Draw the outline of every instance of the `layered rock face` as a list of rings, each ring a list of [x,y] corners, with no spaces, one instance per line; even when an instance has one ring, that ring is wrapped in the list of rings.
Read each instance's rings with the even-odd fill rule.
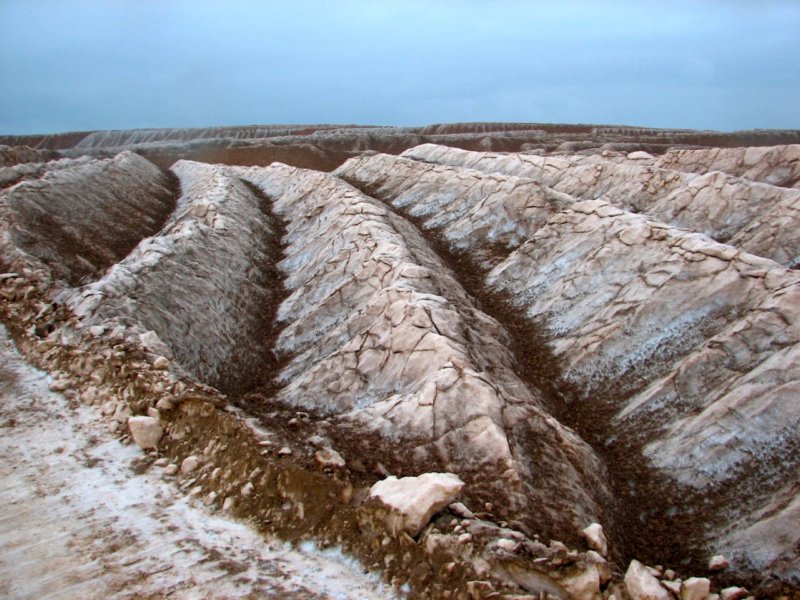
[[[377,475],[417,476],[427,472],[451,472],[463,480],[462,509],[495,516],[525,535],[581,544],[583,530],[605,530],[611,561],[633,558],[668,564],[703,563],[720,552],[730,560],[730,573],[762,583],[774,580],[800,584],[800,447],[800,265],[798,147],[675,149],[653,157],[671,139],[652,130],[571,130],[479,124],[406,128],[266,127],[234,130],[106,132],[88,135],[62,159],[48,161],[40,151],[18,151],[0,173],[3,270],[48,272],[55,281],[54,305],[64,304],[91,335],[132,335],[157,356],[156,367],[217,388],[260,419],[300,415],[281,425],[290,436],[308,421],[324,439],[330,470],[353,469],[368,487]],[[98,159],[129,144],[146,154],[177,157],[186,144],[206,152],[210,143],[232,163],[240,149],[264,148],[263,139],[278,148],[304,144],[328,158],[354,156],[331,173],[280,164],[254,166],[163,160],[168,172],[129,150]],[[413,142],[430,141],[528,151],[504,154],[424,144],[394,155],[360,151],[381,146],[400,152]],[[420,535],[428,513],[408,531]],[[638,136],[648,142],[621,151]]]

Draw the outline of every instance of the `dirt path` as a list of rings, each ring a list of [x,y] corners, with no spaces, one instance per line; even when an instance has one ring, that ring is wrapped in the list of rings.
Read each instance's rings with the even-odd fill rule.
[[[0,596],[8,598],[291,598],[373,599],[394,597],[371,576],[365,575],[358,565],[335,552],[319,552],[310,547],[294,550],[277,541],[265,540],[245,525],[216,515],[160,478],[161,469],[140,470],[142,453],[136,446],[122,444],[106,430],[106,422],[95,408],[70,404],[64,397],[48,390],[48,376],[24,363],[0,328],[0,504],[4,509],[0,517]]]

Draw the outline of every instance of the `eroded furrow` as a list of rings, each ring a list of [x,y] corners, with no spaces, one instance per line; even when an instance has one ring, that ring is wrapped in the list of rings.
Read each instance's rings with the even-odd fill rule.
[[[319,413],[333,426],[325,432],[347,456],[357,456],[374,470],[378,461],[391,472],[406,475],[433,470],[453,471],[469,483],[465,491],[468,503],[480,507],[489,502],[495,514],[528,532],[574,541],[591,521],[609,522],[606,508],[612,504],[602,464],[583,441],[548,414],[539,391],[529,389],[514,371],[514,360],[505,343],[509,336],[499,323],[479,309],[411,223],[334,176],[278,165],[267,168],[237,171],[275,200],[275,211],[287,220],[286,257],[281,264],[290,294],[278,314],[284,325],[275,350],[290,358],[278,377],[283,385],[275,398],[281,403]]]
[[[427,165],[381,155],[349,160],[336,174],[419,220],[422,231],[435,232],[457,254],[486,274],[485,287],[524,313],[528,323],[544,334],[558,363],[556,389],[567,404],[559,414],[589,439],[608,461],[625,514],[617,516],[627,528],[629,548],[638,556],[700,559],[721,548],[736,557],[738,567],[756,574],[779,568],[786,577],[796,566],[777,566],[792,558],[797,536],[780,537],[779,530],[796,518],[796,492],[798,465],[795,443],[800,417],[795,401],[800,373],[797,314],[800,277],[775,263],[596,200],[569,202],[529,183],[519,195],[506,179],[491,175],[477,183],[474,171]],[[784,503],[762,519],[776,496]],[[529,238],[521,245],[516,237],[524,233]]]
[[[205,383],[227,392],[238,392],[248,387],[270,369],[274,313],[283,296],[282,280],[274,266],[279,258],[280,231],[263,200],[223,167],[180,160],[172,169],[181,182],[182,193],[175,211],[158,235],[144,240],[101,279],[73,293],[68,303],[87,323],[110,331],[118,324],[139,328],[147,344],[156,352],[174,358],[183,369]]]

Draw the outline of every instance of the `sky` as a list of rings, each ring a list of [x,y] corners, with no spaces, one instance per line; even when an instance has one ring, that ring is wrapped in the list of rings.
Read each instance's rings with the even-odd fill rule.
[[[448,122],[485,121],[616,124],[730,131],[755,128],[800,128],[800,0],[541,1],[529,0],[253,0],[0,0],[0,134],[49,133],[84,130],[292,123],[328,123],[412,126]]]

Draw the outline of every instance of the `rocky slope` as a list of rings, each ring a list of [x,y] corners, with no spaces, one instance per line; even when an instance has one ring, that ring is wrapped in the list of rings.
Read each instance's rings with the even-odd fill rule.
[[[211,504],[256,520],[280,535],[334,540],[419,597],[533,593],[584,598],[630,594],[651,584],[667,597],[707,585],[662,574],[663,585],[636,562],[620,577],[633,557],[687,574],[704,572],[712,555],[725,554],[731,566],[710,581],[716,589],[741,581],[768,595],[800,584],[800,450],[800,314],[798,146],[662,150],[671,145],[712,141],[712,134],[615,128],[474,124],[412,128],[262,127],[224,130],[101,132],[85,135],[56,161],[38,151],[6,152],[19,163],[3,167],[0,213],[3,317],[25,351],[86,402],[113,397],[119,424],[138,414],[156,441],[139,444],[178,461],[197,456],[203,476],[185,476]],[[458,474],[460,506],[449,496],[403,535],[368,489],[389,475],[407,477],[435,471]],[[266,160],[265,147],[298,150],[314,170],[242,159],[238,149]],[[212,149],[225,165],[179,159]]]

